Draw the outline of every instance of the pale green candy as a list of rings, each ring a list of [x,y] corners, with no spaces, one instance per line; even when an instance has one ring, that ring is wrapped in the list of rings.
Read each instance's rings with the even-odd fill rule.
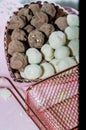
[[[42,55],[40,51],[35,48],[30,48],[26,51],[26,55],[28,56],[28,62],[32,64],[36,64],[40,63],[42,59]]]
[[[70,14],[68,15],[67,16],[67,22],[69,26],[79,26],[79,16],[74,14]]]
[[[72,57],[66,57],[66,59],[65,57],[63,61],[63,58],[59,63],[58,65],[59,71],[62,71],[76,65],[77,64],[74,58]]]
[[[20,72],[20,73],[22,77],[30,80],[34,80],[38,78],[42,75],[43,71],[40,65],[35,64],[31,64],[27,66],[26,66],[24,70],[24,72]]]
[[[55,49],[63,45],[65,45],[66,41],[66,37],[64,33],[61,31],[54,31],[54,33],[53,31],[49,37],[49,43],[52,48]]]
[[[77,39],[79,38],[79,27],[75,26],[68,26],[65,30],[65,32],[67,36],[67,38],[68,40]]]
[[[42,67],[44,71],[41,77],[40,78],[40,79],[44,79],[51,76],[55,74],[55,72],[54,67],[49,63],[45,62],[41,64]]]
[[[69,48],[65,46],[60,46],[62,47],[57,48],[54,53],[55,58],[58,59],[62,59],[69,56],[70,54],[70,49]]]
[[[79,55],[79,39],[74,39],[70,41],[68,45],[72,52],[73,56]]]

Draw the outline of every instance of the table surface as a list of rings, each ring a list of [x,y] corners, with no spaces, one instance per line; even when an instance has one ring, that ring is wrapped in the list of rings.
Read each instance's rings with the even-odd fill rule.
[[[13,96],[11,97],[7,100],[4,100],[0,95],[0,130],[25,130],[23,129],[28,130],[40,130],[37,127],[33,122],[27,115],[19,104]],[[19,7],[23,5],[20,2],[19,4],[19,0],[14,0],[16,1],[11,0],[7,1],[9,0],[3,0],[5,1],[0,0],[0,76],[5,76],[9,78],[15,85],[19,89],[20,93],[21,91],[26,90],[26,88],[31,84],[25,83],[18,83],[13,81],[10,76],[6,62],[4,48],[4,31],[7,19],[8,19],[12,12],[13,11],[17,9]],[[5,88],[6,87],[9,87],[9,84],[8,83],[4,83]],[[0,87],[2,86],[2,82],[4,81],[0,81]],[[22,3],[24,3],[24,0],[22,0]],[[23,97],[24,95],[24,94],[22,91]],[[27,2],[26,0],[25,2]],[[24,89],[21,89],[22,88]]]

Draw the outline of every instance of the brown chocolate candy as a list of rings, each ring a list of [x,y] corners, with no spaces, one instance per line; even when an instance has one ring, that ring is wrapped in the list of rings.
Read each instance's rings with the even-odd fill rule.
[[[25,16],[18,16],[14,14],[11,18],[10,21],[10,23],[8,25],[8,29],[22,28],[26,25],[26,20]]]
[[[41,12],[36,12],[35,16],[32,17],[31,24],[38,29],[45,23],[48,23],[48,17],[45,13]]]
[[[25,47],[24,47],[23,43],[17,40],[13,40],[9,43],[8,48],[8,54],[13,55],[13,53],[18,52],[24,52],[25,51]]]
[[[56,10],[53,4],[48,3],[44,3],[42,6],[41,11],[42,11],[46,13],[52,17],[54,17],[56,13]]]
[[[30,21],[32,17],[31,12],[30,14],[30,9],[28,8],[23,8],[19,10],[18,15],[20,16],[24,15],[22,16],[26,16],[27,20]]]
[[[43,32],[41,32],[36,29],[32,31],[31,31],[28,37],[28,40],[30,47],[41,48],[44,43],[44,35],[41,33]]]
[[[63,8],[57,7],[56,19],[60,17],[67,16],[67,12],[65,12]]]
[[[40,31],[44,32],[47,37],[49,37],[49,36],[55,29],[53,25],[51,24],[45,23],[40,27]]]
[[[19,71],[23,70],[28,63],[27,60],[27,56],[21,53],[17,52],[16,51],[10,59],[10,66],[12,69],[19,70]]]
[[[55,23],[58,27],[60,30],[66,30],[64,29],[68,26],[67,21],[67,17],[60,17],[56,19]]]
[[[27,32],[28,33],[29,33],[35,28],[29,24],[30,25],[28,25],[25,27],[24,28]]]
[[[29,6],[29,10],[30,8],[33,13],[35,16],[35,13],[40,11],[40,7],[39,4],[30,4]]]
[[[26,41],[27,40],[27,36],[25,32],[21,29],[14,29],[13,33],[12,31],[11,39],[13,40],[17,40]]]

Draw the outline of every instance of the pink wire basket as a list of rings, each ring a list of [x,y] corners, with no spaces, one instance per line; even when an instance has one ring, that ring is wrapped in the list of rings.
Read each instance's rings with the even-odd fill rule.
[[[73,130],[77,128],[78,130],[78,123],[79,125],[78,119],[79,113],[78,109],[79,105],[78,96],[79,98],[79,90],[78,92],[79,86],[79,69],[78,65],[77,65],[63,72],[49,78],[45,80],[39,82],[29,87],[31,88],[27,89],[27,94],[26,101],[28,105],[29,106],[27,110],[28,115],[31,116],[38,126],[39,126],[40,130]],[[32,108],[33,114],[29,108],[30,106],[31,110]]]

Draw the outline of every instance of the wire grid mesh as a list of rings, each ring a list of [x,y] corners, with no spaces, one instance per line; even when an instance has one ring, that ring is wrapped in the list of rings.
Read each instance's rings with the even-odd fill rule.
[[[78,66],[75,66],[61,73],[51,77],[41,82],[35,84],[30,87],[27,91],[27,102],[32,109],[36,114],[39,119],[41,120],[45,127],[45,130],[71,130],[77,127],[78,125],[78,108],[79,102],[78,104],[79,90],[78,92],[79,84],[79,79],[78,81],[79,75],[79,70]]]

